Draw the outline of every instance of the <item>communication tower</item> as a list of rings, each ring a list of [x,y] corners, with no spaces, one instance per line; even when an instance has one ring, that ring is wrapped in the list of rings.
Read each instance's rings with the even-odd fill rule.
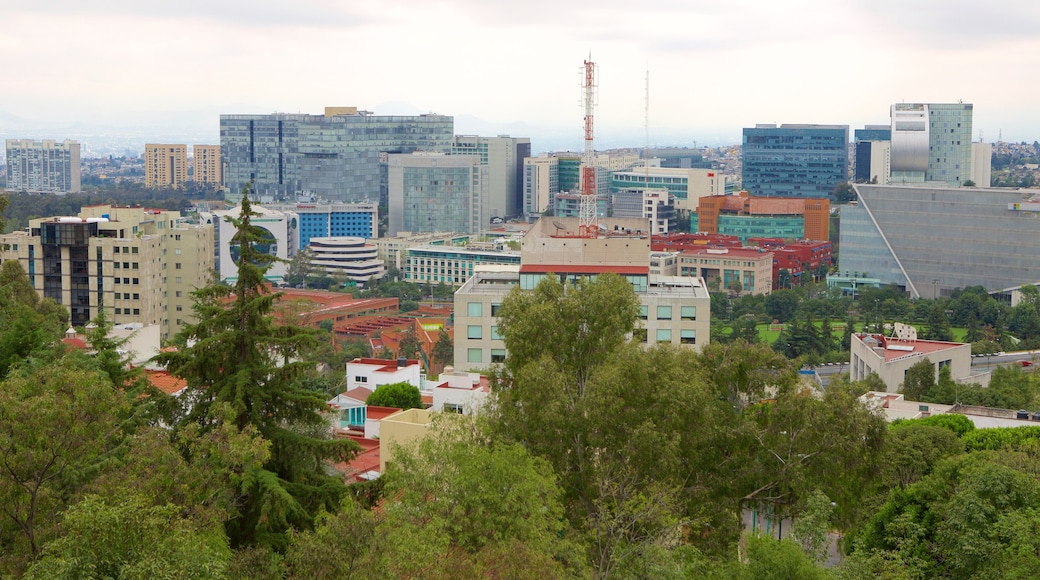
[[[579,222],[579,237],[586,238],[598,238],[597,197],[597,187],[594,144],[594,111],[596,94],[595,73],[596,66],[591,60],[591,53],[589,59],[584,62],[584,71],[582,83],[584,108],[585,112],[584,121],[584,151],[582,159],[580,187]]]

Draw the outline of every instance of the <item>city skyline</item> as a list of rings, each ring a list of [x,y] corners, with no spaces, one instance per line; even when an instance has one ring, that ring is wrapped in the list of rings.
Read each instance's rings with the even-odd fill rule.
[[[579,67],[589,55],[598,65],[597,146],[643,145],[646,75],[650,75],[649,142],[655,145],[720,145],[740,143],[742,129],[760,123],[885,124],[890,104],[901,102],[975,103],[975,140],[1031,141],[1040,137],[1040,116],[1030,102],[1039,83],[1027,73],[1040,56],[1040,8],[1027,2],[937,4],[925,0],[832,2],[804,0],[779,4],[749,0],[727,4],[663,0],[638,6],[611,2],[497,4],[459,0],[434,4],[403,0],[390,6],[370,3],[201,1],[138,3],[122,0],[87,3],[60,1],[0,7],[0,17],[6,24],[0,43],[9,57],[0,107],[0,135],[30,129],[38,139],[45,127],[63,124],[199,134],[200,141],[218,133],[219,114],[290,112],[319,113],[324,106],[356,106],[380,115],[434,112],[455,117],[455,133],[508,134],[532,138],[533,151],[582,148]]]

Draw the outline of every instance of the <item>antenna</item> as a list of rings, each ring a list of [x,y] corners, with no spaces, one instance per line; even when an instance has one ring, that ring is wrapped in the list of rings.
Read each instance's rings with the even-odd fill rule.
[[[584,105],[585,145],[582,163],[580,188],[579,223],[579,237],[588,238],[597,238],[599,234],[597,214],[597,187],[595,166],[594,139],[595,76],[595,64],[591,61],[591,52],[588,60],[584,61],[584,73],[582,85],[584,92]]]
[[[644,167],[645,171],[644,178],[644,188],[649,187],[649,70],[646,71],[645,88],[645,103],[644,122],[645,128]]]

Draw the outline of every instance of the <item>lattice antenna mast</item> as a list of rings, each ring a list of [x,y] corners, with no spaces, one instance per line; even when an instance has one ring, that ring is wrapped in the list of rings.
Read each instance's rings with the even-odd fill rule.
[[[597,188],[595,164],[594,139],[594,113],[596,93],[595,72],[595,65],[591,60],[591,53],[589,59],[584,62],[584,72],[582,84],[584,96],[584,107],[585,113],[584,120],[585,130],[580,191],[579,220],[579,236],[585,238],[598,238],[597,199]]]

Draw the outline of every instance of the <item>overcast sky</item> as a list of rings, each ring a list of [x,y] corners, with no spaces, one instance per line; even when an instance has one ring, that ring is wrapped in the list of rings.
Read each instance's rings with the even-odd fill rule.
[[[1033,141],[1040,138],[1040,3],[1035,0],[711,0],[586,1],[582,0],[387,0],[375,1],[343,0],[0,0],[0,54],[4,55],[0,87],[0,126],[12,117],[98,123],[137,122],[205,125],[216,135],[219,113],[321,112],[325,105],[357,106],[381,114],[429,111],[456,116],[457,133],[469,128],[572,132],[574,148],[582,145],[580,69],[589,52],[598,66],[597,135],[608,142],[621,136],[643,145],[646,74],[650,77],[649,135],[651,144],[739,143],[742,128],[768,122],[849,124],[886,123],[892,102],[967,102],[975,104],[975,138]]]

